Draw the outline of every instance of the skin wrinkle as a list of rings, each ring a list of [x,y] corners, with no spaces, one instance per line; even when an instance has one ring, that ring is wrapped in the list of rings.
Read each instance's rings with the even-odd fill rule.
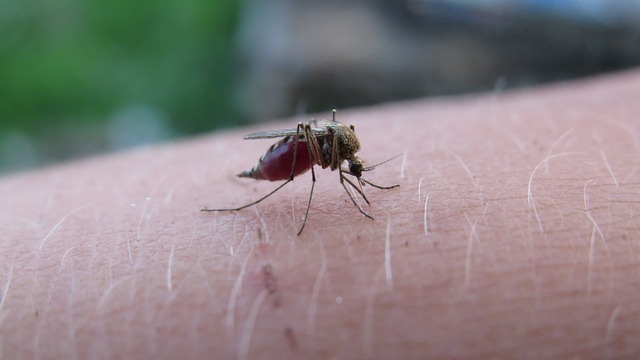
[[[493,95],[490,107],[482,97],[381,106],[365,112],[341,112],[344,122],[356,124],[364,159],[384,159],[396,153],[410,153],[410,161],[382,165],[367,175],[374,183],[400,183],[401,188],[385,191],[364,187],[372,206],[363,206],[376,220],[365,219],[353,207],[333,173],[319,172],[308,225],[300,239],[294,236],[310,181],[307,175],[295,180],[297,187],[243,212],[205,216],[196,212],[203,205],[243,204],[274,184],[232,181],[228,176],[251,165],[266,144],[241,141],[244,130],[146,150],[110,156],[0,179],[0,191],[7,201],[0,204],[0,225],[22,233],[0,241],[0,260],[14,265],[10,291],[0,311],[0,346],[5,354],[65,358],[165,356],[176,358],[201,358],[221,353],[221,357],[334,358],[406,358],[410,357],[597,358],[639,353],[637,324],[640,320],[637,301],[640,273],[637,239],[639,234],[637,125],[633,118],[639,109],[632,99],[595,91],[591,87],[534,90],[526,94]],[[277,269],[278,289],[283,298],[280,309],[259,305],[264,283],[259,267],[267,262]],[[37,217],[49,227],[82,204],[99,204],[70,215],[44,245],[37,263],[35,251],[50,228],[25,229],[15,225]],[[581,152],[580,157],[558,157],[542,165],[534,178],[532,195],[545,230],[542,234],[528,202],[527,186],[533,169],[546,157],[563,152]],[[234,301],[234,331],[228,334],[229,301],[245,260],[247,264]],[[627,84],[629,77],[617,79],[618,94],[640,89]],[[386,288],[386,254],[393,270],[393,290]],[[297,352],[291,352],[286,329],[295,329]],[[73,331],[54,331],[61,318],[73,323]],[[423,241],[426,199],[428,199],[428,241]],[[171,292],[167,291],[168,262],[172,250]],[[602,120],[610,109],[619,126]],[[387,243],[387,221],[393,222],[391,241]],[[262,228],[269,241],[259,241],[257,229]],[[73,336],[76,343],[68,347],[59,346]],[[298,211],[293,223],[289,200]],[[114,183],[109,174],[126,173]],[[463,159],[467,172],[451,154]],[[269,128],[291,127],[289,121]],[[606,162],[620,184],[616,187]],[[56,174],[54,183],[42,180]],[[584,110],[566,114],[578,106]]]

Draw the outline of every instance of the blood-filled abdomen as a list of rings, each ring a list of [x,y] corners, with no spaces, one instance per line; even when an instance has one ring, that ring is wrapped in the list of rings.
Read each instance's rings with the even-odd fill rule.
[[[286,137],[270,147],[268,151],[262,156],[258,164],[250,170],[238,174],[239,177],[250,177],[256,179],[275,181],[280,180],[288,180],[291,175],[291,171],[293,162],[295,142],[292,137]],[[297,148],[296,162],[293,174],[295,176],[302,174],[309,170],[311,166],[308,147],[306,142],[298,141]]]

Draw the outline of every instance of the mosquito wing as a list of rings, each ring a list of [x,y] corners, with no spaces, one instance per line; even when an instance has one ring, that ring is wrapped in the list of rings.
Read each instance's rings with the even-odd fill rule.
[[[263,139],[276,138],[290,136],[295,136],[297,132],[296,128],[292,129],[270,130],[258,132],[246,135],[242,138],[247,139]],[[328,129],[324,128],[311,128],[312,133],[317,136],[324,136],[329,135]],[[300,131],[300,135],[304,135],[302,129]]]
[[[283,129],[281,130],[270,130],[252,133],[244,136],[243,139],[261,139],[276,138],[290,136],[296,136],[296,129]]]

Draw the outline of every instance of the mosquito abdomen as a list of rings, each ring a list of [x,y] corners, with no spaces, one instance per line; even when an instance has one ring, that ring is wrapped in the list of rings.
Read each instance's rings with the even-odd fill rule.
[[[270,147],[264,155],[260,159],[257,165],[252,168],[237,175],[239,177],[247,177],[262,180],[278,181],[279,180],[286,180],[290,178],[293,161],[295,145],[296,143],[293,138],[288,136],[279,141]],[[300,141],[297,144],[296,163],[293,174],[295,176],[302,174],[310,169],[311,165],[307,143]]]

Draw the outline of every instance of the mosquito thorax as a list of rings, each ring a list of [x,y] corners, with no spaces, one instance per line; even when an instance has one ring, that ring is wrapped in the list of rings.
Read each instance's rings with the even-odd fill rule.
[[[355,134],[353,126],[348,127],[342,124],[342,133],[339,137],[340,147],[339,145],[341,159],[348,159],[354,157],[354,154],[360,150],[360,145],[358,140]]]
[[[353,126],[349,126],[335,121],[328,121],[324,120],[317,123],[318,128],[325,128],[328,132],[328,136],[317,136],[316,139],[320,148],[324,164],[321,162],[315,162],[320,166],[322,163],[323,168],[329,167],[334,171],[345,161],[351,161],[354,157],[356,152],[360,151],[360,144],[353,130]]]

